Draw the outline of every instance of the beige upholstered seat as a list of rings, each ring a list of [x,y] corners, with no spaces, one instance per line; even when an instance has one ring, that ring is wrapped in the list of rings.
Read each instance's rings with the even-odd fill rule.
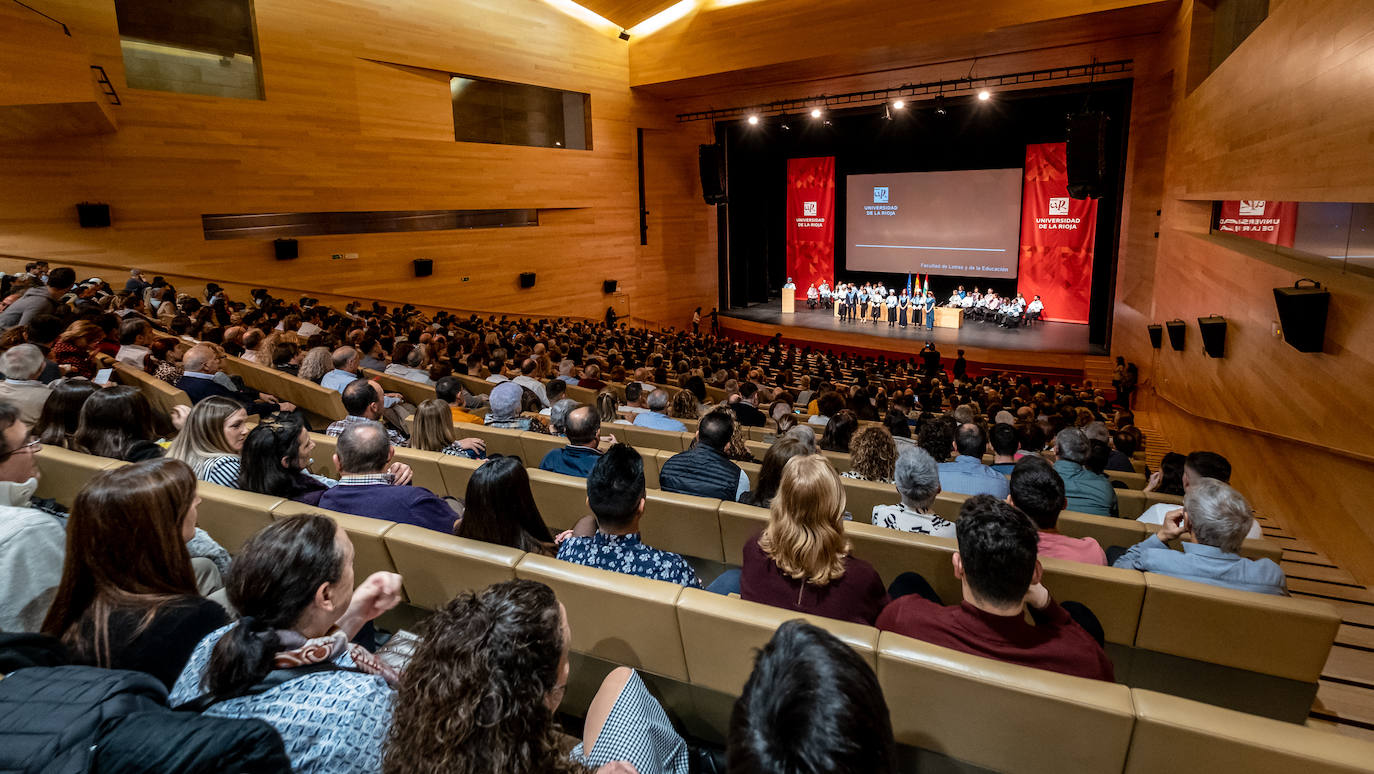
[[[717,514],[721,501],[713,499],[649,489],[647,493],[644,515],[641,521],[641,534],[645,543],[656,548],[681,554],[716,561],[723,561],[721,535]]]
[[[402,447],[393,447],[394,453],[393,461],[406,463],[412,468],[413,474],[411,485],[425,488],[442,497],[447,493],[462,498],[464,492],[449,493],[440,468],[441,461],[447,456],[439,452],[423,451]]]
[[[489,585],[513,579],[515,566],[525,554],[522,550],[446,535],[414,525],[398,524],[384,534],[385,546],[403,580],[407,595],[413,604],[430,609],[440,608],[460,592],[481,589]]]
[[[525,458],[522,442],[522,431],[512,429],[496,428],[468,423],[454,423],[455,434],[457,438],[479,437],[486,442],[486,452],[488,456],[498,454],[520,458],[527,467],[538,467],[539,460],[531,461]]]
[[[661,449],[676,452],[686,450],[691,443],[692,435],[676,431],[659,430],[631,425],[625,427],[629,443],[637,447]]]
[[[485,461],[450,455],[442,455],[437,464],[444,483],[444,490],[452,497],[465,498],[468,483],[472,475]]]
[[[77,494],[94,475],[100,471],[127,464],[122,461],[68,450],[60,447],[43,445],[35,459],[40,472],[36,496],[43,498],[50,498],[67,507],[71,507]]]
[[[340,393],[310,381],[240,358],[226,355],[221,361],[223,370],[227,373],[241,377],[246,385],[270,394],[281,400],[291,402],[316,418],[331,421],[342,419],[348,414],[343,407]]]
[[[130,366],[124,363],[116,361],[111,365],[121,384],[138,388],[145,396],[156,413],[169,416],[175,406],[191,406],[190,399],[184,391],[139,369]]]
[[[1043,570],[1042,583],[1059,602],[1072,601],[1084,604],[1096,615],[1102,625],[1107,642],[1130,647],[1135,642],[1146,587],[1144,574],[1137,571],[1087,564],[1045,557],[1040,559]]]
[[[310,468],[314,473],[335,479],[339,478],[339,472],[333,460],[337,445],[337,437],[313,431],[310,435],[316,446],[312,453],[313,463]]]
[[[587,506],[586,479],[534,469],[528,471],[533,497],[542,517],[551,530],[558,531],[572,528],[581,517],[590,513]]]
[[[280,519],[302,514],[320,514],[330,517],[347,533],[354,547],[354,566],[355,578],[360,582],[374,572],[397,572],[396,566],[385,543],[385,535],[398,525],[394,522],[358,516],[320,508],[285,499],[271,510],[273,519]]]
[[[717,513],[722,544],[723,562],[737,567],[742,564],[743,547],[752,536],[759,533],[768,523],[768,509],[738,503],[721,501]]]
[[[284,502],[283,498],[265,495],[224,487],[201,480],[196,487],[202,501],[198,508],[198,525],[232,554],[236,554],[247,539],[272,522],[272,510]]]
[[[1117,481],[1124,483],[1127,489],[1134,490],[1143,490],[1147,482],[1147,476],[1136,472],[1109,471],[1104,472],[1110,481],[1116,482]]]
[[[1132,519],[1115,518],[1064,510],[1059,517],[1057,527],[1059,531],[1068,536],[1079,538],[1090,537],[1094,539],[1105,549],[1113,546],[1128,547],[1133,545],[1148,536],[1147,525]]]
[[[900,496],[893,485],[847,478],[841,478],[845,490],[848,510],[855,522],[872,523],[872,513],[875,506],[897,504],[901,502]]]
[[[569,445],[568,438],[538,433],[526,432],[520,434],[520,440],[522,451],[522,457],[528,467],[538,467],[547,453]]]
[[[426,384],[399,377],[370,369],[363,369],[362,373],[366,377],[377,381],[386,392],[393,392],[401,394],[405,400],[413,405],[418,406],[424,401],[437,398],[435,387],[431,384]]]

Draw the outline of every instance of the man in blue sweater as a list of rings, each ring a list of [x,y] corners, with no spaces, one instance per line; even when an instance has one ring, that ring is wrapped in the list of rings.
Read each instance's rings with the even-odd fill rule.
[[[420,526],[452,535],[458,516],[447,502],[423,487],[394,485],[392,474],[386,472],[394,454],[385,429],[378,421],[352,423],[339,436],[333,461],[341,472],[339,484],[324,493],[318,502],[321,508],[367,517]]]

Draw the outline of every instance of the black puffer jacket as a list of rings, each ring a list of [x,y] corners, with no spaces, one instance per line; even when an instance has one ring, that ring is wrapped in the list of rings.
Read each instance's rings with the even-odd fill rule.
[[[158,680],[144,673],[78,666],[21,669],[0,680],[0,773],[73,774],[96,771],[125,772],[205,772],[218,771],[291,772],[279,735],[268,724],[257,720],[231,720],[174,712],[166,707],[166,690]]]

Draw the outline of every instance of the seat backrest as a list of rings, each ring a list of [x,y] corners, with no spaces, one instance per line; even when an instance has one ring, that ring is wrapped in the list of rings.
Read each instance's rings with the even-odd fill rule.
[[[76,495],[97,472],[127,464],[122,461],[69,450],[61,447],[44,445],[35,460],[40,472],[36,496],[53,499],[69,508],[73,505]]]
[[[584,405],[594,406],[595,404],[598,391],[591,389],[569,384],[566,389],[566,394],[568,398],[575,400]]]
[[[885,631],[879,637],[877,676],[889,707],[895,739],[899,743],[938,752],[989,769],[1020,774],[1120,771],[1126,760],[1134,721],[1129,688],[1122,685],[1059,674],[968,655]]]
[[[746,442],[746,447],[754,457],[755,460],[761,463],[772,445],[759,440],[750,440]]]
[[[854,521],[868,524],[872,524],[872,513],[875,506],[900,504],[901,499],[894,485],[841,477],[841,480],[846,494],[847,508]]]
[[[1241,556],[1250,559],[1269,559],[1277,564],[1283,562],[1283,547],[1272,541],[1261,538],[1259,539],[1248,539],[1243,541],[1242,546],[1239,552]]]
[[[954,522],[958,520],[960,509],[969,496],[961,493],[941,491],[937,496],[932,508],[935,513],[948,521]]]
[[[284,502],[283,498],[228,488],[200,480],[197,485],[197,494],[202,498],[197,510],[199,526],[232,554],[236,554],[248,538],[271,523],[273,510]]]
[[[825,450],[821,450],[821,454],[827,458],[837,473],[845,473],[851,468],[851,458],[849,454],[845,453]]]
[[[540,465],[545,455],[552,451],[569,445],[569,440],[565,437],[529,432],[524,432],[519,435],[522,451],[522,457],[530,467],[536,467]]]
[[[425,451],[403,447],[394,447],[394,461],[404,463],[410,466],[413,472],[411,485],[425,488],[441,497],[450,494],[459,498],[465,496],[463,492],[449,492],[440,468],[440,461],[448,455],[439,452]]]
[[[313,432],[309,434],[316,445],[312,455],[313,463],[311,467],[312,471],[319,475],[337,479],[340,474],[333,460],[337,445],[337,437],[321,433]]]
[[[1149,505],[1146,500],[1147,494],[1139,490],[1123,489],[1114,489],[1117,496],[1119,516],[1124,519],[1137,519]]]
[[[315,415],[333,421],[343,419],[347,413],[343,406],[340,393],[310,381],[240,358],[226,355],[221,362],[224,371],[242,377],[245,384],[271,394],[280,400],[288,401]]]
[[[750,485],[750,489],[756,488],[761,468],[759,463],[735,461],[735,464],[747,475]]]
[[[720,562],[724,559],[717,512],[721,504],[720,500],[657,490],[647,490],[645,509],[641,524],[641,535],[646,545],[680,554]]]
[[[398,525],[394,522],[358,516],[324,509],[289,500],[284,500],[273,508],[271,514],[274,520],[304,514],[320,514],[330,517],[348,534],[354,548],[354,577],[359,581],[376,572],[397,572],[396,566],[385,543],[385,535]]]
[[[1318,680],[1342,620],[1334,606],[1315,600],[1291,598],[1222,588],[1155,573],[1144,573],[1146,589],[1136,641],[1137,648],[1309,683]]]
[[[737,567],[742,565],[743,547],[750,538],[760,532],[768,523],[769,513],[767,509],[734,502],[720,501],[717,515],[722,545],[723,562]]]
[[[466,375],[458,374],[457,377],[467,391],[475,395],[489,395],[497,384],[477,377]]]
[[[952,538],[940,538],[899,531],[855,521],[845,523],[845,532],[851,543],[852,555],[873,565],[886,585],[904,572],[916,572],[926,579],[946,604],[957,604],[962,597],[962,584],[954,577],[951,558],[957,548]]]
[[[488,456],[499,454],[520,458],[527,467],[537,467],[540,461],[536,459],[532,461],[525,458],[522,437],[523,431],[513,429],[497,428],[468,423],[454,423],[455,437],[459,439],[471,437],[483,438]]]
[[[437,393],[434,386],[430,384],[425,384],[370,369],[363,369],[363,375],[370,379],[378,381],[386,392],[396,392],[404,396],[405,400],[413,405],[418,406],[424,401],[437,398]]]
[[[624,426],[629,443],[637,447],[661,449],[676,452],[685,451],[691,443],[691,435],[676,431],[659,430],[632,425]]]
[[[528,553],[516,567],[516,577],[543,582],[551,587],[565,607],[572,634],[572,650],[681,681],[689,679],[675,603],[684,588],[676,584],[596,569]]]
[[[169,417],[174,406],[191,406],[190,399],[184,391],[139,369],[130,366],[117,360],[112,366],[121,383],[138,388],[148,400],[154,410]]]
[[[404,587],[411,603],[424,608],[436,609],[444,605],[461,592],[481,589],[492,584],[515,579],[514,568],[524,555],[523,550],[447,535],[410,524],[396,524],[384,537],[387,550],[403,580]]]
[[[1135,642],[1146,590],[1144,574],[1134,570],[1106,567],[1059,559],[1042,557],[1040,561],[1043,569],[1042,583],[1059,602],[1073,601],[1084,604],[1096,615],[1103,628],[1106,641],[1129,647]]]
[[[1105,549],[1112,546],[1129,547],[1144,539],[1149,533],[1146,525],[1133,519],[1114,518],[1063,510],[1060,514],[1057,525],[1058,530],[1068,536],[1079,538],[1092,537]]]
[[[553,473],[532,468],[527,470],[535,502],[546,525],[553,531],[571,529],[581,517],[591,512],[587,507],[586,480],[578,477]]]
[[[466,498],[466,490],[473,473],[483,464],[484,460],[473,460],[462,457],[450,455],[441,455],[438,465],[444,484],[444,489],[452,496],[460,498]]]
[[[771,638],[780,624],[800,618],[823,628],[859,653],[867,664],[876,669],[878,631],[870,626],[805,614],[697,589],[684,589],[677,602],[677,611],[689,677],[692,684],[735,696],[739,695],[753,670],[756,654]]]
[[[646,489],[660,489],[659,472],[661,465],[659,454],[662,450],[650,447],[634,447],[641,456],[644,469]]]
[[[1369,771],[1374,762],[1374,743],[1333,733],[1152,691],[1133,688],[1131,694],[1137,721],[1123,774],[1148,774],[1179,769],[1184,761],[1189,769],[1254,774],[1351,774]]]
[[[1127,489],[1136,490],[1143,490],[1147,482],[1147,477],[1137,472],[1131,472],[1113,471],[1109,470],[1104,472],[1110,481],[1124,483]]]

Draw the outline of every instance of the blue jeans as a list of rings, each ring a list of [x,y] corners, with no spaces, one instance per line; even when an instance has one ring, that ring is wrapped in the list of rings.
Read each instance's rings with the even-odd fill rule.
[[[715,593],[723,595],[736,594],[741,593],[741,570],[737,569],[730,569],[725,571],[707,586],[706,590]]]

